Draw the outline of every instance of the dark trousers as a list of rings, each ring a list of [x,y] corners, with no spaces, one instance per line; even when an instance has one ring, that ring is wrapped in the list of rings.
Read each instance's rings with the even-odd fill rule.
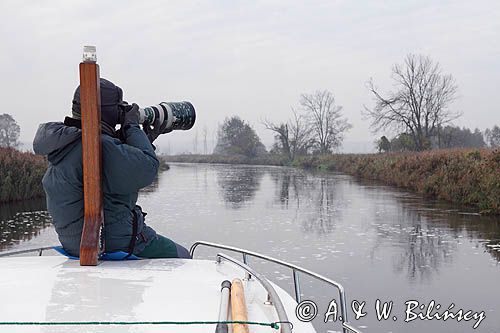
[[[189,252],[186,248],[163,236],[157,234],[157,238],[145,247],[144,250],[136,255],[143,258],[178,258],[191,259]]]

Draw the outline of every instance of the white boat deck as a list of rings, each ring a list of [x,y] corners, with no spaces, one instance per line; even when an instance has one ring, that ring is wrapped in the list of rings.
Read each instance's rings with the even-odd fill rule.
[[[78,261],[59,256],[44,256],[42,257],[8,257],[0,259],[0,290],[2,297],[0,305],[0,322],[24,322],[139,321],[216,321],[218,317],[220,298],[220,285],[223,280],[231,280],[236,277],[244,278],[244,270],[228,262],[218,263],[208,260],[158,259],[149,260],[107,261],[96,267],[80,267]],[[187,326],[167,325],[150,325],[94,326],[0,326],[0,332],[143,332],[180,333],[215,332],[215,325],[191,325]],[[244,281],[249,321],[266,322],[270,323],[278,320],[273,306],[265,304],[267,293],[257,280]],[[285,291],[273,284],[282,301],[289,319],[294,325],[294,332],[309,333],[315,332],[311,324],[298,321],[295,317],[295,302]],[[250,325],[250,332],[280,332],[270,327]]]

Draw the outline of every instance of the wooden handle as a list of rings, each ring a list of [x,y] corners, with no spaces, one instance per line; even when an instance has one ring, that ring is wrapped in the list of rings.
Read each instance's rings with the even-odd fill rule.
[[[95,63],[80,63],[80,96],[82,127],[82,148],[83,170],[84,214],[84,222],[81,240],[80,251],[80,266],[95,266],[98,262],[100,233],[101,227],[104,222],[102,186],[102,166],[101,137],[100,92],[100,87],[99,66]]]
[[[237,278],[232,280],[231,289],[231,300],[232,320],[237,321],[248,321],[246,304],[245,299],[243,285],[241,280]],[[247,324],[233,324],[233,333],[249,333],[249,328]]]

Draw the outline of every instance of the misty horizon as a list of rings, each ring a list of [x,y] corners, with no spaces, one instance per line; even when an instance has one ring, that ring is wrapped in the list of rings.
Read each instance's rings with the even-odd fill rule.
[[[369,121],[362,116],[364,106],[372,107],[373,99],[365,85],[371,78],[382,91],[392,90],[391,67],[410,53],[427,55],[441,66],[443,73],[453,75],[458,86],[457,98],[450,107],[463,114],[453,125],[483,131],[500,122],[500,115],[496,101],[496,91],[500,83],[500,3],[493,1],[466,2],[408,2],[360,3],[320,1],[308,3],[294,2],[206,2],[196,3],[154,1],[145,3],[121,2],[119,7],[95,2],[23,2],[11,1],[0,4],[3,25],[0,30],[5,50],[0,56],[3,75],[0,84],[5,113],[11,113],[21,127],[20,141],[28,145],[32,140],[39,123],[61,120],[70,113],[73,92],[78,84],[78,64],[81,60],[83,45],[96,45],[102,77],[110,79],[123,88],[125,100],[145,106],[164,101],[190,100],[197,110],[197,122],[193,130],[162,135],[155,143],[164,150],[169,145],[174,152],[192,151],[196,131],[199,137],[206,126],[211,137],[226,117],[236,115],[252,125],[268,149],[273,144],[273,133],[265,129],[260,123],[264,118],[274,122],[287,121],[292,107],[296,108],[301,94],[328,89],[334,94],[337,104],[343,107],[343,114],[353,126],[345,135],[343,152],[369,152],[375,149],[374,141],[383,135],[394,137],[396,132],[371,132]],[[200,138],[198,147],[204,148]]]

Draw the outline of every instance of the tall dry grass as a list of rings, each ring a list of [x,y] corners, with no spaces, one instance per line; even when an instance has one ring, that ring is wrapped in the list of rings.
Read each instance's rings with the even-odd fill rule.
[[[438,150],[416,153],[357,154],[341,154],[317,157],[306,157],[297,161],[297,165],[306,168],[315,168],[338,171],[364,178],[378,180],[387,184],[406,188],[429,197],[446,200],[457,204],[477,207],[481,211],[485,213],[500,214],[500,149],[453,149],[451,150]]]
[[[41,181],[44,174],[47,168],[47,163],[44,158],[27,152],[21,152],[11,148],[0,148],[0,202],[16,201],[21,200],[39,197],[44,195],[44,193]]]

